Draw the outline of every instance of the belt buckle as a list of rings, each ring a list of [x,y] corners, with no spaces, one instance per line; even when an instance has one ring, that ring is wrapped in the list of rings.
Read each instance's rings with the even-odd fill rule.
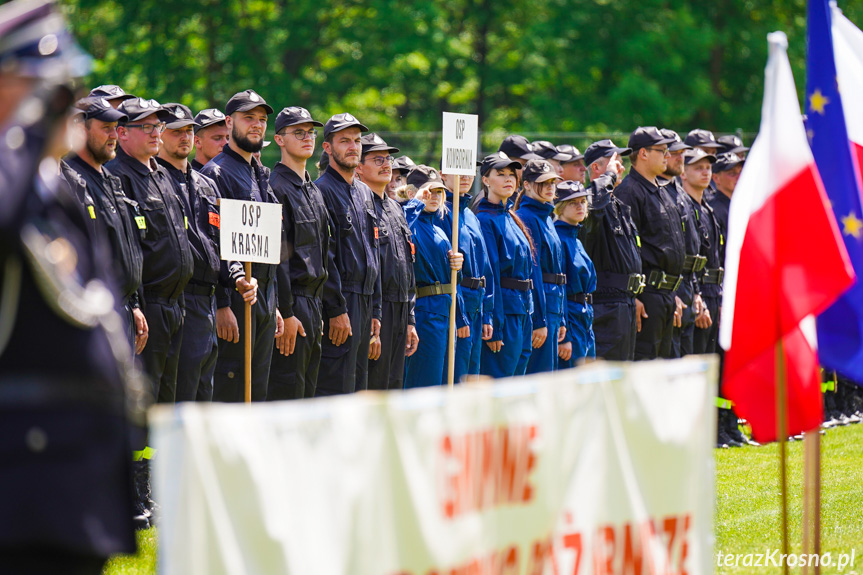
[[[721,284],[724,278],[724,268],[721,267],[717,269],[717,284]]]
[[[480,286],[481,288],[485,288],[486,286],[486,280],[485,276],[482,276],[478,279],[480,279]]]
[[[642,274],[631,274],[628,281],[627,289],[635,295],[641,294],[646,286],[646,276]]]
[[[672,290],[670,291],[676,291],[679,287],[682,282],[684,276],[680,275],[678,277],[677,275],[677,280],[674,284],[674,287],[670,289]]]
[[[533,286],[533,281],[534,280],[530,279],[525,280],[528,282],[528,291],[533,289],[534,285]]]
[[[442,285],[439,281],[436,281],[433,286],[434,288],[434,295],[441,295],[443,294]]]

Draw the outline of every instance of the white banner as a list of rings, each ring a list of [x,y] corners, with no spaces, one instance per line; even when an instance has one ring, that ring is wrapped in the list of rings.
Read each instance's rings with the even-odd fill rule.
[[[442,127],[442,150],[441,173],[446,174],[475,176],[477,172],[478,128],[478,115],[443,112]]]
[[[171,575],[270,574],[334,575],[697,574],[711,573],[714,490],[713,459],[716,365],[713,358],[623,364],[597,363],[587,367],[489,384],[379,393],[249,406],[187,403],[153,409],[151,431],[157,451],[155,497],[163,508],[159,540],[160,572]]]

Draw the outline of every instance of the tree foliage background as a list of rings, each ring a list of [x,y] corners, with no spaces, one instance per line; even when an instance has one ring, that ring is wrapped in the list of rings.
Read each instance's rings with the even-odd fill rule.
[[[719,133],[758,130],[768,32],[780,29],[788,33],[791,59],[800,92],[805,84],[805,0],[638,0],[508,0],[189,0],[182,2],[106,0],[61,0],[77,36],[96,61],[90,84],[115,83],[136,94],[166,102],[179,100],[194,109],[221,107],[234,92],[252,87],[277,109],[290,105],[304,105],[318,118],[349,110],[374,130],[405,141],[408,133],[425,133],[429,146],[411,145],[434,150],[443,110],[479,114],[484,147],[495,147],[506,133],[540,134],[629,132],[636,125],[657,125],[682,131],[701,126]],[[859,23],[863,5],[839,3],[851,20]]]

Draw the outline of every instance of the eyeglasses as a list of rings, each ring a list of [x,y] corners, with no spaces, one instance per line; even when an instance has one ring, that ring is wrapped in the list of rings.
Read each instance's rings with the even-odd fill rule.
[[[371,159],[376,166],[383,166],[385,162],[392,166],[395,159],[391,156],[378,156]]]
[[[656,151],[662,153],[665,157],[665,155],[669,155],[672,153],[666,148],[665,148],[646,147],[647,150]]]
[[[128,128],[139,128],[143,133],[148,134],[152,134],[154,130],[157,130],[160,134],[164,132],[166,128],[166,122],[161,122],[157,124],[126,124],[125,127]]]
[[[317,130],[313,129],[307,131],[305,130],[299,129],[291,132],[297,140],[303,141],[307,138],[316,139],[317,135]]]

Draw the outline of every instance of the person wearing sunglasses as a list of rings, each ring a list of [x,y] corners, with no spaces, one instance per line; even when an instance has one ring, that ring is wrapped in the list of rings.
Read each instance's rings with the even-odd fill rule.
[[[646,277],[646,288],[636,301],[636,317],[637,331],[635,353],[635,360],[671,357],[674,320],[677,308],[675,294],[684,280],[684,266],[686,253],[683,221],[675,201],[659,178],[667,169],[670,154],[668,146],[676,141],[662,134],[657,127],[639,127],[631,133],[628,147],[633,150],[631,157],[632,166],[630,171],[615,191],[615,195],[630,208],[632,219],[641,237],[642,272]]]

